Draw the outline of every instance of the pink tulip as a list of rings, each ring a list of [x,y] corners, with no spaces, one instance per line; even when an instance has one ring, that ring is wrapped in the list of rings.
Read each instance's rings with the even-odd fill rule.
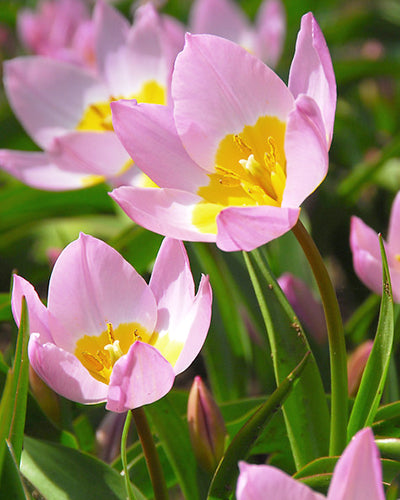
[[[382,294],[382,262],[378,235],[358,217],[353,216],[351,219],[350,238],[350,244],[353,256],[353,265],[356,273],[360,280],[370,289],[374,292],[380,295]],[[395,303],[400,303],[400,191],[396,196],[392,206],[390,218],[388,236],[385,248],[392,283],[393,299]]]
[[[0,150],[0,166],[28,185],[45,190],[63,190],[83,188],[106,180],[115,186],[130,183],[142,185],[146,182],[145,177],[133,164],[131,158],[119,141],[112,127],[110,101],[123,97],[165,105],[168,98],[172,66],[176,55],[183,45],[183,31],[177,23],[168,18],[161,18],[152,5],[148,4],[137,10],[133,26],[116,10],[100,0],[94,10],[94,28],[95,54],[98,71],[97,75],[75,65],[41,56],[20,57],[6,62],[4,70],[4,82],[7,95],[14,112],[30,136],[45,151],[36,152]]]
[[[161,188],[120,187],[110,195],[135,222],[155,232],[183,240],[216,242],[218,247],[226,251],[251,250],[285,233],[296,224],[302,202],[324,180],[328,167],[328,152],[331,142],[336,101],[336,85],[330,57],[324,38],[313,16],[309,13],[303,17],[287,87],[271,69],[241,47],[228,40],[210,35],[187,35],[184,50],[178,55],[172,79],[173,109],[154,105],[138,104],[134,101],[120,101],[112,104],[114,129],[139,168]]]
[[[148,404],[164,396],[172,387],[175,376],[185,370],[198,354],[205,340],[211,318],[211,290],[208,277],[203,276],[196,296],[186,252],[182,243],[171,239],[164,240],[157,257],[149,286],[143,279],[115,250],[96,238],[82,234],[79,238],[66,247],[56,262],[50,279],[47,307],[43,305],[32,285],[21,277],[15,275],[12,296],[12,308],[15,320],[19,323],[22,295],[27,299],[31,333],[28,348],[29,359],[34,370],[54,391],[71,400],[86,404],[107,402],[106,408],[115,412],[121,412]]]
[[[190,14],[189,28],[192,33],[204,33],[216,35],[229,39],[242,46],[272,67],[276,65],[282,53],[286,27],[285,10],[280,0],[264,0],[258,11],[254,27],[251,26],[248,20],[236,2],[232,0],[196,0],[193,5]]]
[[[347,447],[338,461],[334,470],[327,497],[313,491],[307,486],[277,468],[266,465],[250,465],[244,462],[239,463],[240,471],[236,493],[237,500],[261,500],[265,499],[284,500],[290,499],[303,500],[322,500],[326,498],[330,500],[384,500],[385,496],[382,481],[382,473],[378,450],[374,442],[373,434],[370,428],[366,428],[357,433]]]

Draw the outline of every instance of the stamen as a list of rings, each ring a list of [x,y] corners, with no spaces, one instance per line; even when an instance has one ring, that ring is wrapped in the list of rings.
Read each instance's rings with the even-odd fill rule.
[[[233,137],[234,141],[236,144],[241,150],[244,153],[248,156],[248,155],[252,154],[252,150],[237,133]]]
[[[111,323],[107,323],[107,332],[110,344],[113,344],[115,341],[116,340],[114,336],[113,327]]]
[[[123,356],[123,353],[119,343],[119,340],[115,340],[112,344],[108,344],[104,346],[104,350],[108,352],[110,356],[111,363],[112,367],[118,359]]]
[[[142,339],[142,337],[137,333],[138,331],[136,328],[133,333],[134,337],[134,341],[141,341]]]
[[[86,362],[88,369],[93,371],[100,372],[104,369],[104,366],[100,359],[99,359],[94,355],[86,351],[83,351],[82,354]]]

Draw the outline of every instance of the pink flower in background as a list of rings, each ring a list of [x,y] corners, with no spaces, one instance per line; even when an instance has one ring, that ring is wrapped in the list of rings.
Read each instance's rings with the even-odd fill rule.
[[[131,158],[119,141],[112,128],[110,101],[123,97],[163,105],[167,103],[173,62],[183,43],[183,30],[176,22],[167,17],[161,18],[152,5],[148,4],[137,10],[133,26],[117,11],[103,2],[97,2],[94,12],[94,36],[98,76],[82,68],[60,61],[39,56],[21,57],[5,62],[4,81],[6,92],[12,108],[27,132],[44,151],[36,152],[0,150],[0,166],[28,185],[44,190],[60,190],[77,189],[95,184],[106,180],[115,186],[130,183],[142,185],[147,182],[143,173],[133,166]]]
[[[107,402],[106,408],[112,411],[121,412],[150,403],[164,396],[172,387],[175,376],[185,370],[198,354],[205,340],[210,323],[212,294],[208,278],[203,276],[196,296],[187,255],[182,243],[176,240],[165,239],[159,251],[149,285],[120,254],[100,240],[81,233],[80,238],[66,247],[56,262],[50,279],[47,306],[43,305],[32,285],[21,277],[15,275],[12,296],[12,308],[15,321],[19,323],[22,296],[26,296],[31,332],[28,349],[30,364],[37,373],[54,391],[71,400],[86,404]]]
[[[326,322],[322,304],[317,300],[310,289],[305,282],[289,273],[284,273],[277,280],[297,316],[302,324],[319,344],[323,344],[327,342]]]
[[[17,23],[17,31],[22,42],[28,50],[34,54],[46,56],[91,68],[95,67],[93,31],[93,23],[90,17],[88,7],[84,0],[43,0],[39,3],[36,11],[28,8],[22,9],[18,12]]]
[[[236,2],[232,0],[195,0],[190,13],[189,27],[191,32],[217,35],[235,42],[240,45],[272,67],[276,65],[282,53],[286,28],[286,20],[284,8],[280,0],[265,0],[261,5],[258,11],[254,28],[250,23]]]
[[[378,235],[358,217],[353,216],[351,219],[350,236],[350,245],[353,256],[353,265],[356,273],[360,280],[370,289],[374,292],[380,295],[382,294],[382,262]],[[396,196],[393,203],[391,211],[387,241],[385,247],[392,285],[393,299],[395,303],[400,303],[400,191]]]
[[[349,395],[353,397],[355,396],[357,392],[360,385],[361,379],[369,357],[373,347],[373,340],[367,340],[362,343],[349,355],[347,363],[348,391]]]
[[[177,58],[172,79],[173,109],[154,105],[138,104],[134,101],[120,101],[112,104],[114,129],[135,162],[160,188],[120,187],[110,194],[135,222],[155,232],[184,240],[216,242],[223,251],[251,250],[285,233],[296,224],[302,202],[324,180],[328,167],[328,151],[331,143],[336,101],[336,85],[330,56],[321,30],[310,12],[302,20],[287,87],[271,69],[241,47],[225,39],[209,35],[188,35],[184,49]]]
[[[300,500],[321,500],[325,498],[329,500],[384,500],[385,496],[382,481],[382,473],[378,450],[374,442],[374,437],[370,428],[365,428],[357,433],[342,454],[335,467],[328,492],[327,497],[311,490],[308,486],[294,479],[279,469],[266,465],[251,465],[244,462],[239,463],[240,471],[236,493],[237,500],[262,500],[266,499],[283,500],[293,499]]]

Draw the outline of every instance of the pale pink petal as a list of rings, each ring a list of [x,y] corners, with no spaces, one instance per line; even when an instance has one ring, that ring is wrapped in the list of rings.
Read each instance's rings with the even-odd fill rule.
[[[58,156],[57,162],[62,169],[68,171],[87,175],[99,175],[109,179],[123,172],[124,168],[130,161],[130,156],[120,142],[114,132],[88,132],[72,132],[54,140],[52,149]]]
[[[233,41],[238,42],[243,32],[249,29],[249,23],[240,8],[235,2],[228,0],[196,0],[191,9],[189,22],[190,32],[197,33],[217,35]]]
[[[188,153],[198,164],[209,171],[213,171],[215,153],[220,142],[226,135],[241,132],[246,125],[254,125],[260,117],[266,115],[275,116],[284,122],[293,106],[293,97],[285,85],[276,74],[258,59],[239,46],[227,40],[209,35],[191,35],[187,34],[185,48],[177,57],[172,84],[172,94],[174,101],[174,113],[177,130]]]
[[[200,351],[205,341],[208,332],[211,319],[212,303],[212,290],[210,285],[208,276],[203,276],[201,280],[197,294],[190,308],[185,315],[179,315],[178,303],[171,313],[171,330],[170,335],[173,340],[183,342],[184,346],[174,367],[175,374],[178,374],[185,370],[194,360]]]
[[[32,187],[39,189],[53,191],[59,191],[82,188],[84,174],[77,172],[71,172],[62,170],[57,162],[58,155],[50,153],[4,150],[0,150],[0,167],[24,183]]]
[[[111,411],[118,412],[122,412],[149,404],[161,398],[168,393],[172,387],[175,376],[171,365],[153,346],[137,341],[130,348],[127,354],[119,359],[113,368],[110,381],[106,408]]]
[[[271,67],[275,67],[282,53],[286,31],[286,17],[284,7],[280,0],[264,0],[258,11],[256,21],[256,39],[255,54],[259,57]]]
[[[312,14],[308,13],[302,17],[301,28],[298,34],[295,53],[290,70],[289,79],[289,88],[295,97],[303,93],[308,95],[316,101],[321,110],[325,125],[326,135],[328,146],[330,145],[332,138],[334,119],[336,104],[336,83],[331,58],[323,35],[318,24]]]
[[[215,241],[216,235],[214,234],[201,232],[192,222],[192,214],[193,210],[202,199],[198,196],[188,192],[171,189],[145,188],[128,187],[121,187],[114,190],[110,195],[121,207],[134,222],[154,232],[177,239],[191,241]]]
[[[92,404],[105,401],[107,397],[108,386],[94,379],[75,356],[50,342],[46,343],[42,343],[38,334],[34,333],[30,336],[28,347],[28,353],[31,366],[44,382],[56,392],[66,398],[84,404]]]
[[[298,207],[318,186],[326,176],[329,163],[328,150],[323,132],[323,124],[320,111],[314,100],[302,94],[296,99],[294,110],[289,114],[285,138],[285,146],[287,179],[283,195],[282,206]]]
[[[163,105],[138,104],[134,101],[126,101],[122,100],[112,103],[113,124],[116,134],[139,168],[144,172],[160,187],[180,189],[195,192],[199,186],[208,184],[208,178],[205,173],[188,155],[183,147],[176,130],[171,109]]]
[[[400,191],[396,196],[393,202],[391,210],[387,242],[388,240],[388,246],[394,254],[400,254]]]
[[[48,310],[41,301],[33,286],[23,278],[17,275],[13,275],[13,285],[11,303],[14,320],[19,328],[20,323],[21,311],[22,297],[25,296],[28,309],[29,319],[29,332],[32,333],[34,332],[39,334],[42,342],[52,342],[52,338],[48,323]]]
[[[37,56],[21,57],[6,62],[4,66],[4,82],[8,98],[15,113],[26,130],[39,145],[45,149],[51,144],[53,138],[75,128],[81,119],[86,108],[90,103],[108,100],[109,96],[107,89],[90,73],[76,66],[51,59]]]
[[[217,217],[217,222],[218,230],[216,243],[221,250],[228,251],[237,251],[239,250],[250,251],[280,236],[288,231],[296,224],[300,211],[298,208],[291,208],[267,206],[241,207],[232,206],[221,211]]]
[[[378,450],[374,442],[374,437],[370,428],[365,428],[357,433],[344,451],[335,468],[328,492],[328,500],[384,500],[385,496],[382,481],[382,470]]]
[[[107,329],[107,323],[111,323],[115,327],[122,323],[137,322],[149,332],[153,332],[156,321],[157,310],[154,296],[144,280],[120,254],[100,240],[81,233],[79,239],[68,245],[61,254],[54,267],[49,286],[48,309],[61,325],[59,330],[52,329],[53,338],[58,345],[69,351],[74,352],[76,340],[85,335],[98,335]]]
[[[279,469],[268,465],[254,465],[243,462],[239,462],[240,473],[237,485],[236,494],[237,500],[260,500],[264,499],[283,500],[293,499],[294,500],[321,500],[325,498],[323,495],[312,491],[309,487],[297,481],[287,474]]]
[[[353,252],[359,249],[363,249],[368,251],[375,260],[381,261],[381,254],[378,235],[375,231],[365,224],[360,218],[354,216],[351,217],[350,236],[350,245]]]

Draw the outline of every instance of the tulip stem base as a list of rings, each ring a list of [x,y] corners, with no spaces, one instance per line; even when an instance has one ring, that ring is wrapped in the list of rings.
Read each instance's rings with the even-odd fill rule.
[[[310,264],[319,289],[325,314],[328,334],[330,354],[331,384],[331,423],[329,452],[331,456],[340,455],[346,446],[347,422],[348,415],[347,410],[348,398],[347,363],[343,324],[335,290],[321,255],[312,238],[299,219],[292,231],[300,244]]]

